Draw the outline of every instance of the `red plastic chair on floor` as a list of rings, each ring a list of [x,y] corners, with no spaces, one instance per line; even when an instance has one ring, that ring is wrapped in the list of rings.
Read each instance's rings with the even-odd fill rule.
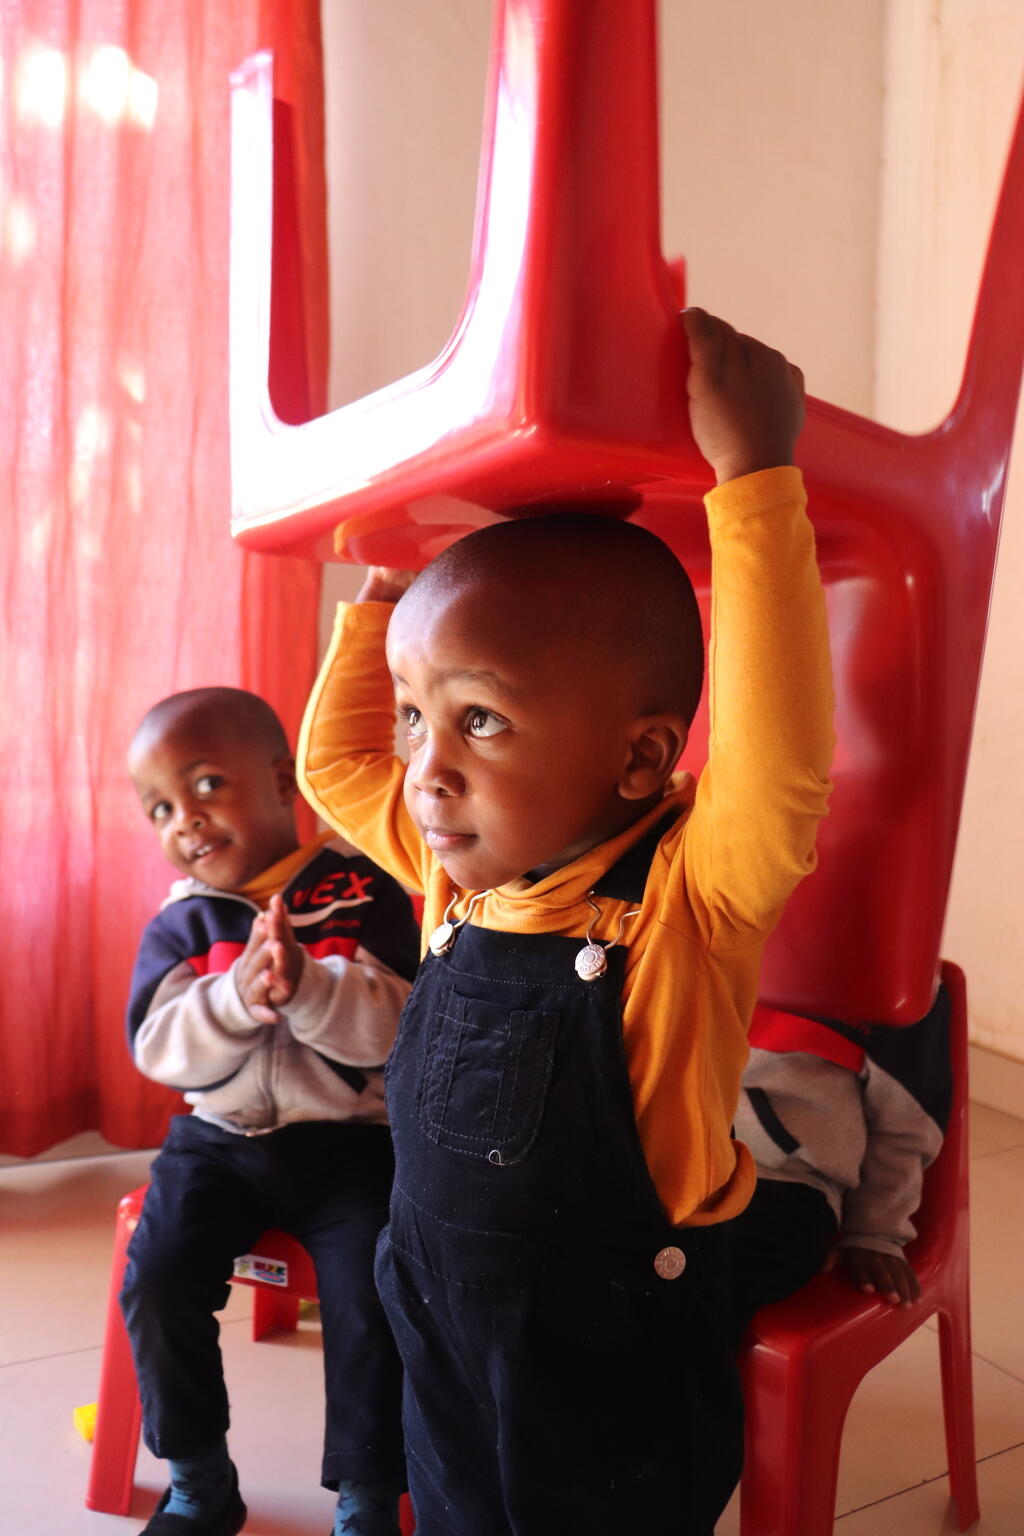
[[[126,1263],[128,1244],[140,1218],[146,1185],[126,1194],[119,1202],[100,1378],[96,1424],[86,1500],[87,1508],[125,1516],[130,1510],[141,1422],[141,1410],[133,1359],[118,1301]],[[257,1341],[273,1330],[294,1330],[297,1326],[300,1300],[318,1300],[315,1269],[310,1255],[295,1238],[274,1228],[261,1235],[252,1253],[237,1261],[233,1282],[254,1287],[252,1338]],[[402,1500],[402,1536],[412,1536],[414,1528],[408,1497]]]
[[[747,1408],[746,1459],[741,1488],[741,1536],[832,1536],[842,1427],[855,1389],[866,1374],[934,1314],[938,1315],[943,1402],[950,1485],[962,1532],[979,1517],[975,1458],[969,1302],[967,1099],[967,1014],[964,976],[956,966],[944,962],[941,973],[950,994],[953,1095],[949,1126],[941,1153],[926,1174],[921,1206],[916,1221],[919,1236],[908,1251],[921,1284],[921,1300],[912,1308],[898,1308],[858,1293],[833,1274],[819,1276],[792,1298],[763,1309],[753,1320],[741,1357]]]

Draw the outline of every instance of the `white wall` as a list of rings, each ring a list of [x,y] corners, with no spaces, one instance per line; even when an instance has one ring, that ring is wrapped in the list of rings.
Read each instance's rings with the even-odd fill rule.
[[[944,414],[956,388],[981,254],[1024,58],[1024,0],[661,0],[662,169],[664,249],[688,257],[689,297],[779,346],[803,366],[811,393],[905,429],[926,427]],[[332,406],[353,399],[429,360],[444,345],[459,310],[469,259],[490,13],[486,0],[324,0],[332,266]],[[1010,496],[946,948],[969,972],[976,1037],[1024,1060],[1024,900],[1024,804],[1013,777],[1024,762],[1024,615],[1012,599],[1024,574],[1023,446]],[[352,589],[358,573],[335,565],[329,573],[324,613]]]
[[[873,388],[873,325],[879,201],[884,0],[839,4],[821,0],[663,0],[661,7],[661,93],[664,250],[688,257],[689,298],[781,348],[803,368],[810,393],[863,414],[871,411]]]
[[[330,252],[331,360],[328,399],[332,408],[358,398],[430,361],[446,343],[459,313],[468,275],[491,16],[487,0],[323,0]],[[326,571],[321,629],[326,641],[336,600],[352,596],[363,572],[335,564]]]
[[[956,394],[993,207],[1020,96],[1024,58],[1024,0],[889,0],[886,47],[887,99],[879,275],[877,415],[903,430],[924,430],[945,416]],[[963,966],[968,977],[973,1039],[1024,1062],[1024,799],[1019,792],[1024,763],[1024,613],[1019,598],[1024,577],[1024,419],[1019,416],[962,820],[943,951]]]

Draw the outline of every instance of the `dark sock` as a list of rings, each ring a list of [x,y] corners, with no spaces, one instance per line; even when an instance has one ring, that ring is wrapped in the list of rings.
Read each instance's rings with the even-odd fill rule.
[[[194,1519],[207,1518],[216,1514],[223,1508],[234,1485],[232,1464],[228,1454],[226,1440],[222,1438],[218,1444],[207,1451],[191,1457],[169,1460],[171,1495],[164,1512]]]
[[[386,1480],[372,1481],[342,1480],[339,1484],[338,1499],[332,1536],[399,1536],[398,1502],[403,1490],[400,1484]]]

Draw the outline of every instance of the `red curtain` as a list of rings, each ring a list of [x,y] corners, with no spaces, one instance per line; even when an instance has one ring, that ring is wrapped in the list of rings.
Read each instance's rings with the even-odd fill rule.
[[[138,1075],[124,1044],[123,1012],[137,937],[172,878],[126,782],[123,757],[134,726],[152,701],[177,689],[219,682],[249,687],[271,700],[294,735],[315,667],[319,570],[308,562],[245,553],[230,541],[227,397],[229,72],[257,47],[276,46],[297,149],[298,244],[303,267],[303,327],[274,345],[275,389],[315,412],[323,408],[326,268],[322,148],[322,82],[318,0],[223,0],[205,6],[177,0],[0,0],[0,525],[4,529],[0,674],[0,925],[5,955],[0,993],[0,1153],[30,1156],[79,1131],[95,1128],[119,1147],[153,1146],[182,1101]]]

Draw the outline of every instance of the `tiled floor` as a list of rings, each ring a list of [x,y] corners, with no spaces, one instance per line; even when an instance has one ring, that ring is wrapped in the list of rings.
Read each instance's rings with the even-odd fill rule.
[[[164,1483],[161,1466],[141,1451],[131,1518],[89,1513],[83,1499],[90,1450],[72,1427],[72,1409],[95,1399],[115,1208],[118,1196],[146,1179],[146,1153],[0,1166],[0,1536],[129,1536],[143,1525]],[[1024,1523],[1024,1121],[975,1106],[972,1127],[975,1395],[982,1515],[977,1536],[1023,1536]],[[246,1536],[328,1536],[333,1498],[317,1486],[321,1428],[319,1343],[315,1325],[303,1325],[298,1334],[253,1345],[249,1336],[250,1292],[238,1287],[224,1315],[223,1339],[234,1417],[231,1441],[250,1511]],[[956,1530],[948,1505],[936,1333],[925,1327],[866,1379],[851,1409],[844,1438],[836,1521],[837,1536],[946,1536]],[[719,1536],[736,1536],[739,1517],[734,1503],[719,1524]]]

